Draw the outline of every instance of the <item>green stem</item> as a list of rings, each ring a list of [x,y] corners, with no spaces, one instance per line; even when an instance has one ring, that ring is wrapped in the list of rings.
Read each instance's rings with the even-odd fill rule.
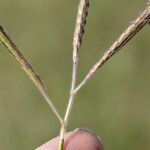
[[[59,142],[59,146],[58,150],[65,150],[63,149],[64,147],[64,139],[63,139]]]

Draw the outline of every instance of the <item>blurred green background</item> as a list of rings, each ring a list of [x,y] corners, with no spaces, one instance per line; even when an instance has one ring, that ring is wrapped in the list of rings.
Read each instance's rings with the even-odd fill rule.
[[[150,46],[149,42],[150,36],[150,31],[148,25],[130,41],[116,56],[112,58],[78,94],[70,119],[69,130],[81,127],[86,127],[91,129],[102,138],[105,150],[146,150],[150,149],[150,91],[150,73],[149,69],[150,59]],[[63,116],[66,107],[68,94],[70,86],[71,70],[72,38],[78,3],[78,0],[25,0],[0,0],[0,24],[4,27],[21,50],[37,71],[38,71],[47,87],[49,94]],[[59,134],[59,124],[56,118],[36,89],[19,65],[9,55],[8,51],[4,47],[0,45],[0,149],[7,150],[32,150],[55,136]],[[84,42],[80,51],[80,61],[78,75],[78,83],[83,78],[89,69],[103,53],[122,32],[139,14],[146,6],[147,0],[125,0],[107,0],[103,1],[97,0],[92,0],[91,4]]]

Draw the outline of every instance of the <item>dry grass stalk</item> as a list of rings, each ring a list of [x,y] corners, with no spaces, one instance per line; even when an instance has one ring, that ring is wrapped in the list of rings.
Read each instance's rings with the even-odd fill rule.
[[[78,51],[81,46],[85,29],[86,21],[88,15],[89,1],[90,0],[80,0],[79,6],[78,9],[77,17],[76,22],[74,35],[73,40],[73,48],[72,65],[72,75],[71,88],[70,90],[68,103],[66,111],[64,118],[64,122],[61,127],[60,136],[60,140],[59,149],[61,150],[63,149],[64,135],[65,134],[68,122],[69,115],[70,115],[75,98],[75,92],[74,92],[76,87],[77,71],[79,55],[78,57]]]
[[[132,23],[121,35],[113,44],[102,56],[90,70],[86,76],[82,81],[77,87],[75,90],[75,92],[77,92],[91,79],[101,66],[103,66],[107,61],[110,58],[115,54],[125,45],[143,28],[146,24],[150,22],[150,6],[148,6],[140,15],[136,20],[132,22]]]
[[[81,0],[79,6],[77,17],[75,29],[73,40],[73,52],[72,65],[73,63],[72,69],[73,67],[72,74],[72,81],[70,93],[69,99],[70,98],[69,102],[70,102],[67,107],[67,109],[64,119],[64,121],[68,122],[67,121],[69,116],[68,116],[70,113],[71,108],[70,106],[73,100],[72,99],[75,95],[74,96],[74,92],[76,85],[77,69],[77,68],[79,56],[78,55],[78,51],[82,43],[84,33],[86,22],[87,17],[88,13],[89,4],[89,0]]]
[[[8,35],[0,25],[0,40],[4,46],[5,46],[18,62],[20,64],[27,74],[31,79],[38,89],[39,90],[41,94],[49,105],[50,107],[53,111],[59,120],[61,123],[62,121],[62,119],[58,112],[56,108],[50,99],[46,91],[46,89],[40,77],[35,71],[30,64],[25,58],[21,52],[19,50],[16,45],[12,41]]]

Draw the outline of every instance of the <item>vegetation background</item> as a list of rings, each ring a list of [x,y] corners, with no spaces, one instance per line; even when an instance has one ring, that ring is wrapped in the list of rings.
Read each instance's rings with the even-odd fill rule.
[[[145,150],[150,148],[150,91],[150,73],[149,69],[150,59],[150,31],[148,25],[126,45],[121,52],[111,59],[79,93],[76,99],[75,105],[70,120],[69,131],[79,127],[86,127],[91,129],[102,138],[103,143],[106,150]],[[73,35],[77,9],[79,0],[25,0],[0,0],[0,19],[1,25],[5,27],[11,37],[34,67],[38,71],[47,87],[49,93],[62,115],[66,107],[68,94],[70,86],[71,74],[72,34]],[[0,45],[0,149],[7,150],[33,150],[41,144],[58,135],[59,129],[59,124],[56,118],[36,89],[19,65],[10,57],[8,51],[4,47]],[[80,51],[80,61],[78,75],[78,82],[84,77],[90,67],[116,39],[122,32],[139,14],[146,6],[147,0],[125,0],[107,0],[103,1],[97,0],[92,0],[90,10],[84,43]]]

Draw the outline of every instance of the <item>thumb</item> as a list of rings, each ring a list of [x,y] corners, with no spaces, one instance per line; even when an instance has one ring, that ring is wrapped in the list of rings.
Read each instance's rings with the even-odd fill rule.
[[[71,132],[69,132],[65,135],[64,150],[104,150],[101,142],[101,139],[99,138],[93,133],[90,130],[86,129],[77,129]],[[59,138],[60,137],[57,137],[49,141],[43,145],[36,149],[37,150],[58,150]]]

